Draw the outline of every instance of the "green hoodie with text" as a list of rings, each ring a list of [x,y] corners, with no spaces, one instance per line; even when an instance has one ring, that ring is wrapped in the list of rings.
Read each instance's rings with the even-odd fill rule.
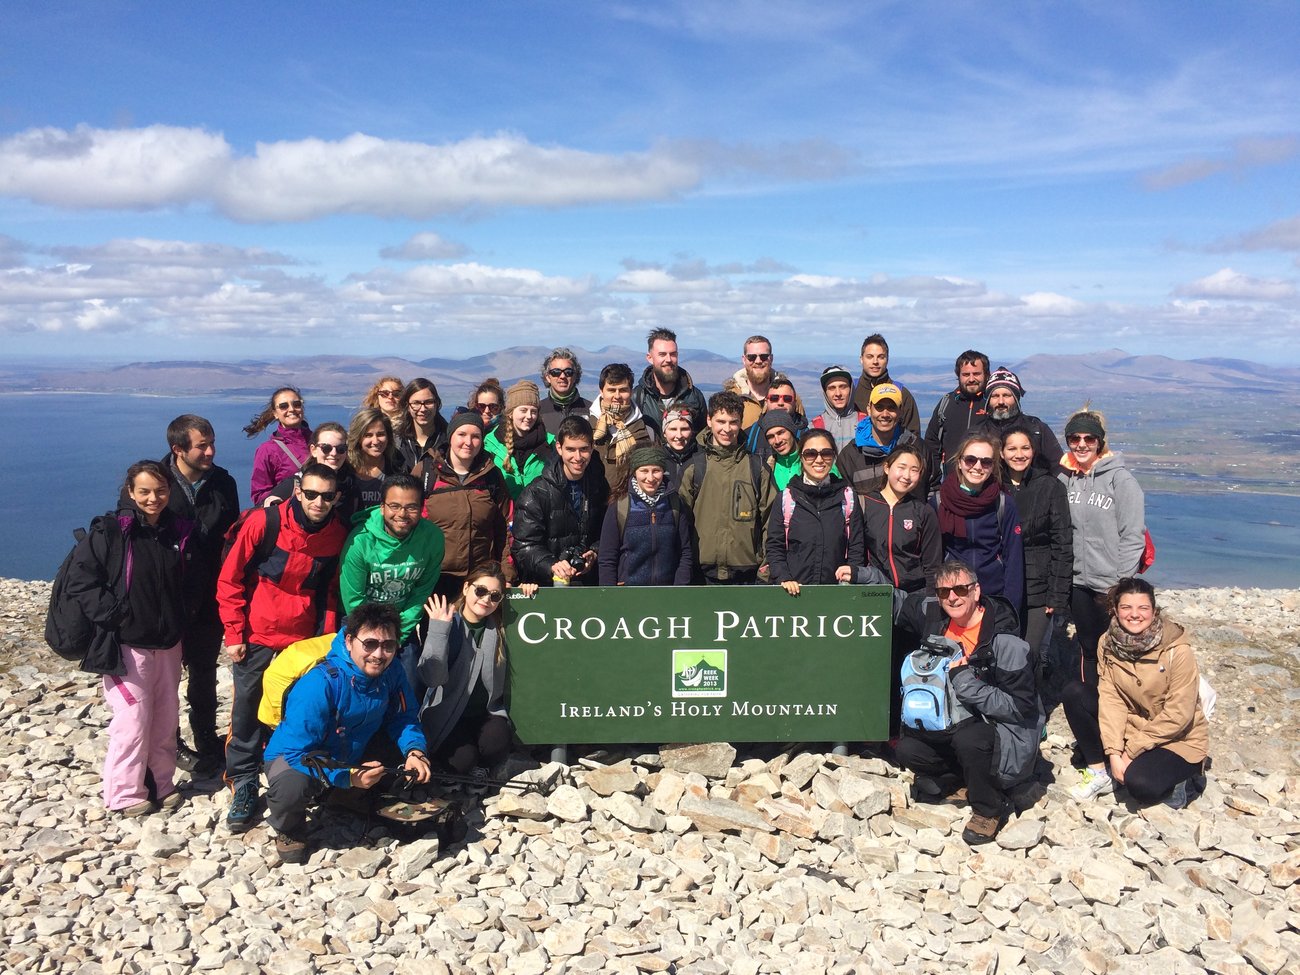
[[[363,602],[376,602],[394,605],[400,611],[404,640],[420,622],[424,605],[438,581],[445,548],[444,534],[437,525],[423,518],[419,519],[411,533],[404,539],[395,538],[383,524],[383,506],[375,506],[352,531],[344,545],[340,573],[340,590],[344,612],[349,613]]]

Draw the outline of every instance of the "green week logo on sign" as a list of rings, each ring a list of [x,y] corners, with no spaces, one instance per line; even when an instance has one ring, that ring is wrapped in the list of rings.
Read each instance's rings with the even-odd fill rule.
[[[726,697],[726,650],[674,649],[672,653],[672,697],[677,698]]]

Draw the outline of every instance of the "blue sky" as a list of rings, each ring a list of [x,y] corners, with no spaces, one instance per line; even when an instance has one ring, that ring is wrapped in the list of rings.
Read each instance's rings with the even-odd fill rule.
[[[947,357],[971,345],[997,358],[1103,349],[1300,361],[1300,5],[1289,3],[1064,4],[757,2],[148,4],[102,1],[10,5],[0,37],[0,335],[11,353],[233,358],[322,352],[457,356],[514,344],[638,345],[650,327],[674,327],[683,346],[735,353],[746,334],[765,332],[784,350],[848,361],[865,333],[883,331],[898,357]]]

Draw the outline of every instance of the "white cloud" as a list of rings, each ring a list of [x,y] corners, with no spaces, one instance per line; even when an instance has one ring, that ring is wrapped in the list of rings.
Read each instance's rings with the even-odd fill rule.
[[[1075,316],[1085,312],[1088,307],[1084,302],[1055,293],[1045,292],[1036,292],[1022,296],[1021,300],[1024,306],[1026,313],[1037,316]]]
[[[420,232],[412,236],[398,246],[383,247],[380,251],[380,256],[387,259],[415,261],[422,260],[434,260],[455,259],[463,256],[469,251],[464,244],[442,238],[439,234],[432,232]]]
[[[699,277],[689,274],[681,278],[666,270],[657,268],[641,268],[626,271],[618,275],[609,285],[609,290],[617,292],[657,293],[693,293],[722,290],[727,287],[725,282],[711,278]]]
[[[449,265],[424,265],[394,274],[384,269],[356,277],[356,282],[350,292],[369,301],[404,302],[440,296],[469,295],[549,298],[581,295],[590,289],[586,282],[564,277],[547,276],[536,270],[519,268],[500,268],[472,262]]]
[[[1278,279],[1262,279],[1239,273],[1230,268],[1223,268],[1203,278],[1178,286],[1174,294],[1183,297],[1243,300],[1274,301],[1296,297],[1297,291],[1294,282]]]

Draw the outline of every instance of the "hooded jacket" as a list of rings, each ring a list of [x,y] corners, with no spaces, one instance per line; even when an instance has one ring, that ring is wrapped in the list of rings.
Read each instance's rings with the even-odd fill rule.
[[[1019,487],[1009,482],[1006,486],[1015,500],[1021,523],[1025,570],[1026,604],[1031,608],[1047,606],[1058,612],[1067,612],[1073,565],[1073,534],[1065,488],[1058,479],[1032,465],[1027,469]]]
[[[1178,623],[1164,618],[1162,637],[1157,647],[1135,662],[1124,661],[1107,652],[1108,638],[1104,636],[1100,642],[1098,671],[1099,719],[1103,748],[1107,755],[1125,753],[1132,759],[1154,748],[1166,748],[1190,763],[1203,762],[1208,752],[1208,724],[1199,702],[1199,672],[1188,632]]]
[[[541,474],[522,491],[515,505],[512,552],[522,581],[552,585],[552,566],[569,548],[597,551],[608,500],[608,487],[594,456],[577,483],[582,497],[579,512],[574,509],[568,480],[560,457],[553,454]],[[572,580],[575,585],[595,585],[598,577],[594,569]]]
[[[503,438],[503,426],[509,420],[503,420],[492,428],[484,437],[484,449],[492,456],[496,466],[503,476],[512,500],[517,500],[525,487],[541,474],[549,460],[553,459],[556,455],[553,445],[555,440],[554,436],[549,432],[545,434],[545,442],[527,454],[522,464],[512,463],[508,469],[506,464],[507,454]]]
[[[277,650],[320,633],[338,630],[338,608],[336,589],[340,552],[348,534],[348,526],[332,514],[321,527],[310,533],[304,525],[302,511],[296,500],[291,500],[283,504],[275,549],[261,566],[248,566],[266,531],[267,509],[253,509],[241,526],[218,577],[217,596],[226,645],[254,643]]]
[[[978,718],[995,724],[997,747],[994,772],[1002,788],[1010,788],[1027,778],[1034,770],[1044,717],[1036,685],[1033,656],[1028,644],[1017,636],[1018,622],[1012,606],[999,597],[981,596],[981,604],[985,610],[975,648],[964,664],[949,671],[954,695]],[[901,600],[897,621],[918,638],[945,634],[949,621],[936,597],[916,593]]]
[[[654,434],[656,439],[662,439],[662,419],[664,412],[671,408],[689,408],[694,418],[697,431],[706,414],[706,403],[704,395],[694,384],[687,371],[679,367],[676,387],[669,394],[661,394],[655,381],[652,367],[647,366],[633,392],[633,402],[641,412],[646,424]]]
[[[837,411],[828,402],[823,413],[811,420],[810,427],[825,430],[831,434],[838,448],[842,448],[853,441],[858,424],[868,417],[866,413],[858,410],[850,400],[844,411]]]
[[[283,478],[296,472],[310,457],[311,428],[304,422],[297,427],[287,428],[277,426],[268,439],[258,446],[254,455],[250,485],[250,495],[254,505],[260,504]]]
[[[1107,590],[1121,578],[1135,573],[1144,548],[1145,516],[1143,491],[1131,473],[1125,468],[1121,454],[1106,451],[1086,473],[1077,470],[1072,454],[1067,454],[1062,461],[1058,478],[1065,485],[1073,531],[1073,584],[1098,592]]]
[[[871,391],[878,385],[889,383],[897,386],[901,390],[903,402],[899,404],[898,425],[910,431],[919,438],[921,433],[918,408],[914,396],[906,386],[891,378],[887,370],[880,377],[870,378],[863,372],[854,386],[851,402],[864,418],[867,414]]]
[[[822,485],[809,485],[800,476],[791,480],[772,505],[766,543],[766,558],[772,583],[796,581],[802,584],[836,585],[836,569],[845,564],[855,569],[865,564],[865,548],[862,516],[856,495],[849,489],[846,496],[847,481],[833,475]],[[791,508],[788,525],[785,519],[786,506]]]
[[[936,514],[927,502],[910,496],[901,499],[891,508],[881,491],[874,491],[861,499],[866,540],[868,563],[877,567],[888,577],[895,588],[910,593],[921,591],[933,592],[937,572],[943,558],[943,547]]]
[[[443,533],[437,525],[422,518],[417,520],[414,529],[405,539],[397,539],[388,532],[383,523],[383,509],[381,505],[370,510],[348,536],[343,551],[339,582],[343,610],[346,614],[363,602],[376,602],[394,605],[399,610],[403,629],[402,638],[406,639],[422,619],[424,604],[433,591],[439,577],[445,549]]]
[[[316,777],[304,762],[305,756],[322,753],[345,766],[327,773],[331,785],[345,789],[350,783],[349,768],[359,765],[370,741],[381,728],[405,755],[414,750],[428,751],[417,715],[417,706],[401,665],[393,657],[388,667],[376,678],[367,677],[355,664],[347,648],[344,632],[339,632],[326,658],[299,678],[284,700],[283,719],[271,736],[263,758],[268,767],[278,757],[305,776]]]
[[[481,450],[463,481],[450,465],[445,448],[425,455],[414,474],[422,482],[425,499],[424,517],[438,526],[444,535],[444,553],[441,572],[462,577],[486,561],[504,561],[511,500],[505,480],[490,454],[485,450]]]
[[[487,692],[487,713],[494,716],[506,717],[505,699],[508,667],[500,644],[501,632],[489,621],[483,629],[481,642],[477,647],[462,616],[457,612],[450,621],[431,620],[418,663],[419,674],[427,689],[420,710],[420,720],[431,752],[436,752],[447,739],[464,713],[477,684],[481,681]]]
[[[725,581],[735,572],[757,571],[764,559],[768,521],[775,498],[775,488],[770,472],[761,464],[751,464],[749,452],[739,443],[728,448],[716,445],[710,430],[706,429],[697,438],[699,445],[697,456],[682,469],[679,491],[682,500],[692,509],[699,541],[699,563],[701,571],[719,581]],[[705,462],[702,483],[695,481],[699,454]]]

